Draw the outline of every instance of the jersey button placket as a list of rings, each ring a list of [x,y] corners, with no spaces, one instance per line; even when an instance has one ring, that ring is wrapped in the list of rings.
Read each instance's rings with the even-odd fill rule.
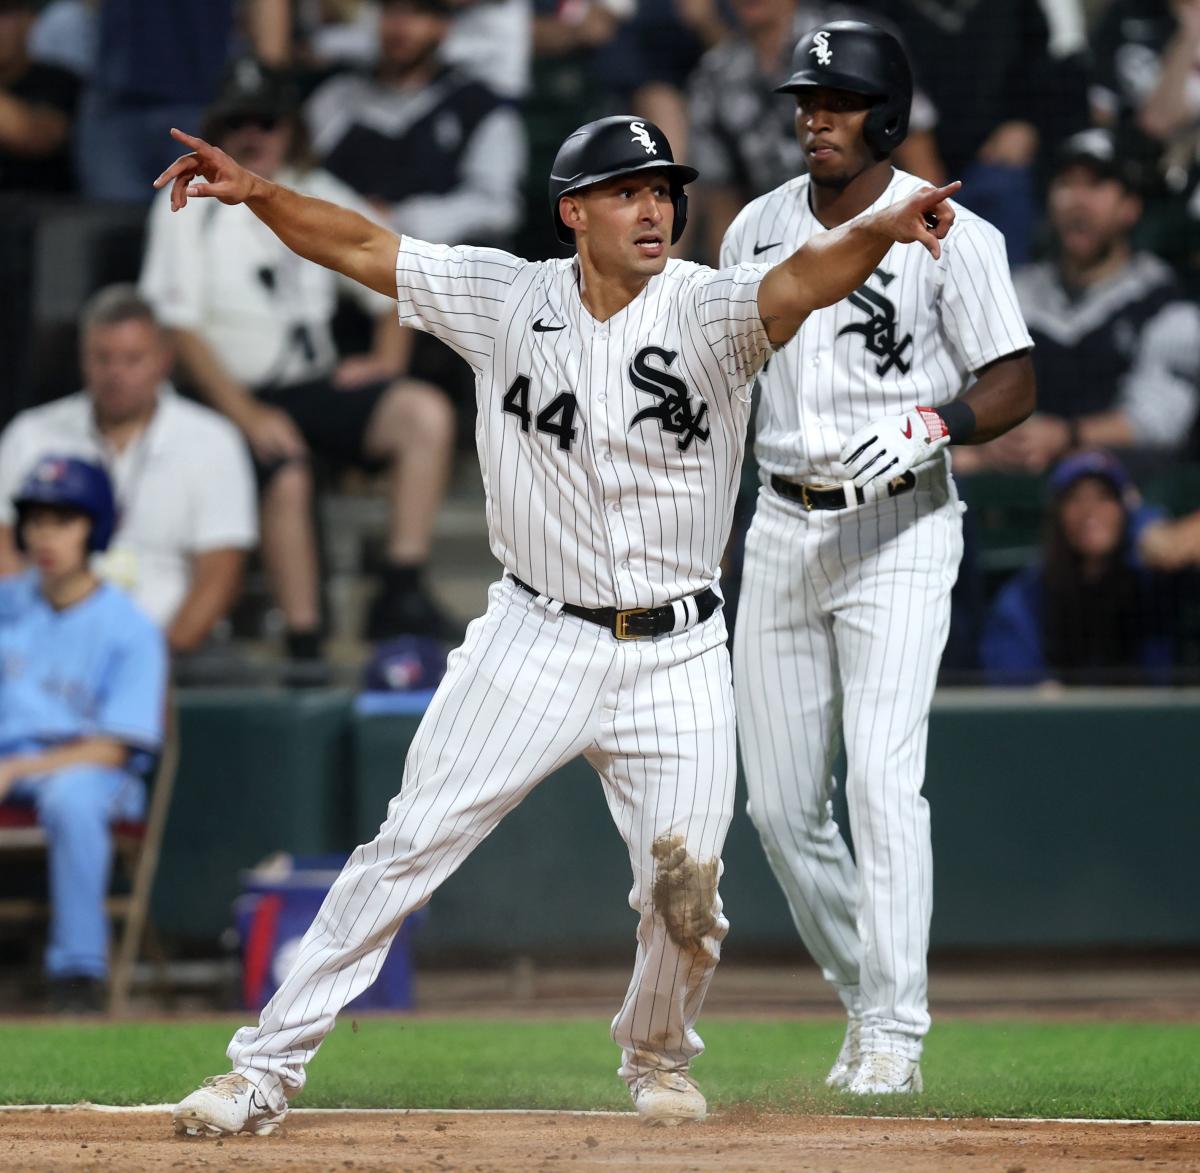
[[[620,421],[614,418],[606,405],[608,401],[608,382],[615,368],[609,352],[607,327],[598,326],[593,329],[591,341],[591,372],[597,387],[595,401],[599,408],[595,413],[592,432],[595,440],[596,464],[596,475],[601,487],[605,528],[608,533],[612,560],[613,586],[622,594],[624,585],[615,581],[622,563],[629,551],[625,527],[621,523],[621,485],[613,452],[614,432]]]

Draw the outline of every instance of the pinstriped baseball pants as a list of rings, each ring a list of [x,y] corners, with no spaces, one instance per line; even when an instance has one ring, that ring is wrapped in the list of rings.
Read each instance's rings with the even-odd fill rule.
[[[929,713],[939,662],[949,629],[950,597],[962,549],[960,505],[942,477],[921,476],[916,491],[849,511],[806,511],[763,486],[747,543],[734,652],[740,745],[748,782],[749,810],[804,944],[851,1014],[864,1017],[863,1047],[919,1057],[928,1025],[926,960],[932,905],[932,859],[928,803],[922,798]],[[833,766],[844,743],[847,761],[846,793],[857,866],[832,815]]]
[[[719,860],[732,812],[736,771],[732,684],[722,613],[680,634],[623,643],[595,624],[556,613],[505,579],[491,587],[487,613],[471,625],[415,736],[406,761],[402,786],[374,840],[357,848],[333,885],[300,946],[292,968],[254,1026],[238,1030],[226,1051],[236,1071],[272,1071],[292,1095],[304,1085],[307,1065],[343,1007],[374,981],[403,918],[426,903],[440,885],[535,785],[564,763],[582,754],[598,771],[612,817],[629,850],[634,875],[629,904],[639,915],[634,973],[624,1002],[611,1027],[624,1056],[619,1074],[629,1080],[653,1068],[683,1069],[704,1047],[694,1027],[728,927],[717,891]]]

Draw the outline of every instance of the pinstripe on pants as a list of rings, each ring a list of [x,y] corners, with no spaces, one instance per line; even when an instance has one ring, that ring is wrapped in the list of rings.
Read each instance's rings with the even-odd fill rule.
[[[401,787],[376,838],[355,850],[302,941],[295,963],[254,1027],[239,1029],[227,1050],[235,1071],[272,1071],[292,1095],[305,1084],[305,1069],[342,1007],[375,980],[396,931],[538,782],[570,759],[584,754],[598,771],[612,816],[629,849],[633,872],[630,906],[640,914],[634,975],[611,1032],[624,1053],[620,1074],[629,1080],[653,1068],[683,1068],[704,1046],[694,1028],[727,928],[716,889],[720,854],[732,812],[735,760],[732,687],[722,612],[685,632],[646,641],[619,642],[595,624],[555,613],[506,580],[491,587],[488,612],[470,626],[464,646],[451,655],[448,670],[410,747]]]
[[[949,624],[950,594],[961,553],[960,507],[940,468],[922,475],[914,492],[852,511],[809,512],[763,487],[748,538],[734,655],[741,747],[748,785],[750,811],[803,941],[851,1014],[864,1016],[864,1050],[893,1050],[917,1059],[928,1026],[926,960],[932,903],[929,807],[922,795],[929,708]],[[852,859],[832,814],[833,767],[844,738],[847,760],[846,794],[858,866]]]

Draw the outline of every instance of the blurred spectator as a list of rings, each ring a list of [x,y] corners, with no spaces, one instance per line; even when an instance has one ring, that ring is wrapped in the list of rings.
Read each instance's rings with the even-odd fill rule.
[[[1033,354],[1039,389],[1038,415],[979,451],[979,463],[1039,472],[1068,450],[1078,447],[1137,448],[1177,451],[1186,444],[1200,407],[1200,308],[1186,300],[1170,268],[1151,254],[1134,251],[1129,241],[1142,209],[1108,132],[1097,129],[1076,134],[1061,150],[1059,170],[1050,187],[1048,210],[1055,243],[1055,258],[1017,271],[1014,284],[1036,347]],[[955,470],[970,471],[957,452]]]
[[[80,83],[74,74],[58,66],[31,60],[28,40],[37,14],[34,0],[0,0],[0,192],[68,192],[74,187],[69,143]]]
[[[690,82],[691,162],[701,173],[693,194],[695,215],[705,224],[702,256],[715,260],[727,226],[746,203],[805,171],[805,160],[795,130],[795,105],[773,91],[792,74],[792,49],[803,35],[820,24],[839,19],[869,19],[879,24],[878,18],[853,5],[805,0],[731,0],[738,32],[704,55]],[[933,182],[941,182],[942,170],[932,132],[937,116],[927,96],[919,90],[914,95],[908,138],[893,155],[898,166]]]
[[[90,199],[145,203],[153,197],[152,181],[179,154],[168,134],[170,126],[195,127],[218,86],[233,44],[234,0],[105,0],[99,7],[95,66],[84,98],[76,142],[76,158],[83,191]]]
[[[256,541],[253,475],[245,445],[232,426],[214,412],[179,397],[167,380],[174,356],[150,308],[131,286],[112,286],[96,295],[83,313],[82,356],[85,389],[69,397],[20,413],[0,437],[0,573],[16,573],[23,567],[15,547],[11,499],[21,481],[48,453],[61,452],[106,464],[115,483],[120,513],[110,547],[97,566],[103,575],[129,591],[141,608],[165,629],[173,652],[189,652],[199,647],[236,600],[246,552]]]
[[[254,451],[262,487],[263,556],[287,626],[287,644],[295,684],[321,681],[318,554],[312,514],[313,480],[310,452],[336,464],[389,469],[391,515],[384,585],[370,608],[367,634],[372,640],[406,632],[452,635],[453,629],[425,588],[422,575],[449,468],[455,422],[451,405],[435,387],[401,378],[408,357],[392,300],[294,256],[247,208],[207,202],[199,215],[172,216],[168,189],[161,192],[151,211],[141,287],[173,334],[188,375],[201,395],[239,426]],[[343,183],[306,162],[303,133],[286,87],[250,60],[241,63],[206,121],[205,136],[255,172],[313,196],[370,212]],[[375,325],[372,351],[339,360],[331,326],[341,291],[353,296]]]
[[[85,80],[91,76],[97,53],[97,11],[100,0],[51,0],[39,12],[30,34],[29,43],[30,56],[36,61],[61,67]]]
[[[999,593],[983,629],[981,658],[990,682],[1000,684],[1031,684],[1049,680],[1092,685],[1165,681],[1171,665],[1172,643],[1165,629],[1167,611],[1160,581],[1140,563],[1137,553],[1139,535],[1154,516],[1141,502],[1123,467],[1112,457],[1096,451],[1073,455],[1056,468],[1049,482],[1051,498],[1041,561],[1016,575]]]
[[[395,231],[439,243],[503,243],[517,226],[520,216],[520,186],[526,163],[525,134],[517,111],[479,82],[443,62],[440,51],[451,26],[452,10],[444,0],[385,0],[379,20],[380,60],[373,74],[336,76],[316,90],[306,110],[315,151],[329,171],[373,203]]]
[[[108,955],[105,905],[111,858],[110,821],[141,817],[145,800],[144,780],[162,738],[167,675],[162,634],[120,589],[101,581],[89,570],[89,552],[103,550],[111,533],[115,512],[111,486],[102,467],[67,457],[51,456],[40,461],[4,507],[15,510],[18,541],[28,552],[33,570],[0,581],[0,798],[34,805],[48,839],[51,916],[45,966],[54,1008],[87,1011],[101,1010]]]
[[[442,49],[443,59],[481,81],[500,97],[514,100],[523,98],[529,90],[532,47],[532,8],[530,0],[454,0],[455,17]]]
[[[1009,0],[989,3],[960,0],[954,3],[932,3],[927,0],[863,0],[875,11],[888,16],[899,28],[912,55],[915,74],[943,116],[937,127],[937,142],[948,176],[965,182],[959,200],[1002,230],[1013,265],[1028,259],[1037,206],[1036,163],[1050,157],[1064,138],[1088,124],[1084,24],[1080,0]]]
[[[1200,133],[1200,3],[1195,0],[1114,0],[1101,20],[1094,35],[1094,69],[1090,95],[1094,121],[1113,130],[1120,155],[1132,165],[1149,199],[1148,217],[1141,234],[1145,242],[1178,265],[1187,258],[1195,270],[1200,248]]]

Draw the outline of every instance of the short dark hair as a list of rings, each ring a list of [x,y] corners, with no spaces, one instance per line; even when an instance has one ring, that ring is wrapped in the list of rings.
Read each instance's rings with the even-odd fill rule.
[[[119,324],[129,321],[144,321],[157,328],[158,322],[152,307],[140,293],[135,285],[128,283],[106,286],[93,295],[85,305],[81,317],[81,329],[84,334],[92,328]]]

